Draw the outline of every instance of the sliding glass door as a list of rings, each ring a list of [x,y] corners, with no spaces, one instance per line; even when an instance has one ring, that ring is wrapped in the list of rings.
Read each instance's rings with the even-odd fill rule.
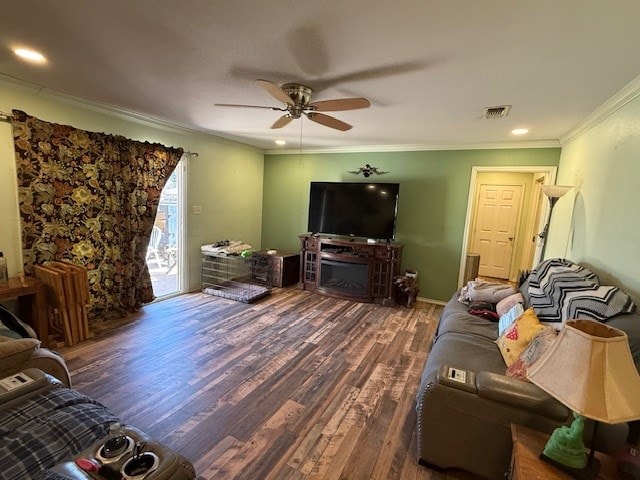
[[[147,252],[147,264],[151,277],[155,297],[161,297],[183,293],[183,267],[181,259],[184,240],[183,236],[184,206],[184,176],[185,162],[183,157],[168,180],[162,192],[152,234]]]

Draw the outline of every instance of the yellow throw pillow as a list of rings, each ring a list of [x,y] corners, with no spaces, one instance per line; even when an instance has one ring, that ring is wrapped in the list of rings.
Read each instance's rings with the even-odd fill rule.
[[[509,327],[502,334],[496,341],[505,362],[508,367],[515,361],[543,327],[540,323],[533,309],[529,308]]]

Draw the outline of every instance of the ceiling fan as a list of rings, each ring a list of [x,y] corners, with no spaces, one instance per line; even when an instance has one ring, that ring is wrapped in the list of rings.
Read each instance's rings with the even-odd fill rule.
[[[255,81],[270,94],[285,105],[281,107],[274,107],[251,105],[229,104],[215,104],[216,106],[258,108],[286,112],[271,125],[271,129],[282,128],[294,119],[298,119],[304,114],[311,120],[325,126],[342,131],[348,131],[352,126],[333,117],[319,112],[327,112],[351,110],[370,107],[370,102],[364,98],[347,98],[310,102],[314,90],[310,87],[296,83],[287,83],[279,87],[271,81],[259,79]]]

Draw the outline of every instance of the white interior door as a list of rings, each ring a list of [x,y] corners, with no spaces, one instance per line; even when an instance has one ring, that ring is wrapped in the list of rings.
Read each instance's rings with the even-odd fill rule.
[[[479,275],[503,279],[509,279],[514,248],[514,243],[522,202],[522,185],[480,184],[475,221],[473,230],[472,251],[480,255]]]

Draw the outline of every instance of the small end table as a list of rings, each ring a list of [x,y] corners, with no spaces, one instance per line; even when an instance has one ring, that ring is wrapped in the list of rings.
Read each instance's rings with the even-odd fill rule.
[[[509,480],[572,480],[570,476],[538,457],[543,450],[549,437],[549,435],[531,429],[521,425],[511,424],[511,429],[513,446],[511,464],[509,476]],[[604,480],[614,480],[618,479],[615,460],[610,456],[600,452],[595,453],[601,464],[597,479]]]
[[[268,259],[270,268],[271,280],[272,285],[276,287],[286,287],[293,284],[297,284],[299,280],[300,266],[300,257],[299,253],[284,253],[278,252],[270,254],[265,251],[253,252],[253,255]]]

